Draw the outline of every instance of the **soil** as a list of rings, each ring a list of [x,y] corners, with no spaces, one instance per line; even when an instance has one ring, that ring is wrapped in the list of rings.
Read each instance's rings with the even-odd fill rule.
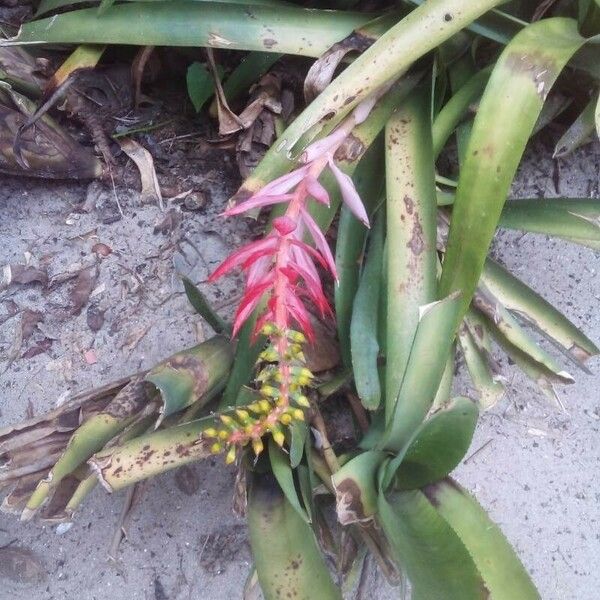
[[[47,275],[48,283],[12,284],[0,293],[0,427],[42,412],[75,393],[151,366],[174,352],[206,338],[211,331],[187,304],[178,272],[200,284],[230,249],[252,235],[251,227],[239,219],[227,221],[218,215],[236,186],[230,154],[216,150],[202,155],[178,179],[179,191],[190,189],[207,195],[205,204],[165,200],[165,209],[142,202],[137,185],[116,188],[120,209],[111,188],[1,177],[0,182],[0,264],[29,264]],[[234,475],[216,458],[145,483],[131,517],[116,566],[106,560],[124,497],[99,490],[84,504],[71,527],[18,522],[14,517],[0,514],[0,546],[23,549],[24,570],[0,569],[0,599],[57,600],[170,600],[239,598],[251,563],[244,522],[230,512]],[[546,600],[594,600],[600,587],[600,545],[598,468],[599,464],[600,376],[575,372],[577,383],[557,391],[567,411],[556,410],[517,370],[503,361],[508,382],[506,398],[482,416],[469,456],[457,471],[457,478],[474,492],[516,547]],[[596,341],[600,341],[600,301],[599,253],[542,236],[500,232],[494,252],[508,267],[562,310]],[[548,195],[599,197],[600,144],[592,145],[554,163],[548,146],[539,142],[531,148],[512,191],[515,198]],[[229,276],[216,286],[201,286],[216,306],[227,315],[239,299],[239,281]],[[369,595],[380,600],[399,596],[374,575]],[[459,387],[466,387],[464,369],[459,366]],[[87,267],[87,280],[72,275]],[[589,366],[599,372],[597,358]]]

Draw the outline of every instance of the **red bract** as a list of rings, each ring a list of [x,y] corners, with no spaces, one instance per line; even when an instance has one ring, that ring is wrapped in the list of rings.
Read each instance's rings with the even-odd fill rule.
[[[245,292],[235,317],[233,332],[234,337],[246,320],[259,305],[263,296],[268,301],[253,333],[257,334],[265,323],[272,323],[280,331],[286,331],[295,322],[308,337],[312,336],[309,313],[303,301],[310,300],[324,316],[332,312],[325,296],[315,263],[321,264],[337,281],[337,274],[334,257],[322,232],[306,207],[310,199],[329,206],[329,194],[317,179],[327,166],[336,178],[345,204],[359,220],[368,226],[367,214],[351,179],[334,164],[334,154],[350,133],[355,124],[363,120],[372,106],[365,108],[361,105],[355,114],[328,136],[308,146],[300,159],[306,164],[293,171],[269,183],[253,196],[223,213],[228,216],[237,215],[250,210],[287,202],[285,213],[273,220],[273,229],[265,239],[248,244],[230,255],[208,279],[213,281],[235,268],[240,268],[245,272],[246,280]],[[305,231],[309,233],[316,248],[308,245],[303,239]]]

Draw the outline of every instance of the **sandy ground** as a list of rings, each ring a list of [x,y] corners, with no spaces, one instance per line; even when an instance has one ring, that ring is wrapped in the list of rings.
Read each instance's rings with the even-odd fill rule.
[[[217,215],[232,187],[217,171],[210,176],[211,200],[201,210],[174,210],[181,220],[170,233],[153,232],[164,216],[156,206],[141,204],[136,193],[119,194],[124,216],[111,223],[118,210],[110,194],[95,199],[85,185],[30,182],[8,178],[0,179],[0,265],[26,261],[46,269],[53,284],[47,292],[37,283],[11,287],[1,294],[0,316],[17,307],[20,312],[0,323],[0,427],[52,407],[59,398],[149,366],[210,333],[188,306],[175,271],[183,272],[199,283],[219,260],[248,233],[244,225],[224,223]],[[250,559],[244,523],[232,516],[230,509],[233,475],[217,460],[195,465],[184,479],[171,472],[147,484],[132,516],[127,539],[121,545],[117,569],[105,560],[122,504],[122,493],[112,497],[99,490],[85,503],[71,529],[17,522],[12,516],[0,515],[0,546],[10,543],[32,550],[45,568],[43,581],[26,585],[11,580],[0,566],[0,599],[165,600],[240,598]],[[458,479],[472,489],[515,545],[546,600],[596,600],[600,589],[600,488],[596,479],[600,460],[600,376],[575,373],[578,383],[558,392],[568,411],[559,413],[514,369],[507,365],[508,393],[499,405],[483,415],[470,453],[481,450],[467,459],[457,472]],[[597,343],[600,339],[600,262],[598,253],[543,237],[502,232],[496,245],[496,256],[586,330]],[[599,197],[600,146],[588,147],[554,166],[544,145],[535,146],[513,189],[515,197],[550,195]],[[67,273],[94,264],[98,274],[90,300],[79,314],[73,314],[73,281]],[[230,279],[210,291],[214,303],[227,312],[239,293],[237,282]],[[30,337],[19,339],[24,309],[42,312],[43,319]],[[369,595],[379,599],[398,597],[376,577]],[[101,260],[91,249],[97,243],[107,244],[114,252]],[[77,212],[77,206],[87,198],[88,213]],[[597,358],[590,366],[600,372]]]

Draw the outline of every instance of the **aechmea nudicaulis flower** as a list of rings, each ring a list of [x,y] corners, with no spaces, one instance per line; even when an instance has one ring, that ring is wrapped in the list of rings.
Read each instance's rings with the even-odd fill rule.
[[[337,180],[344,203],[359,220],[369,226],[367,214],[351,179],[335,165],[334,154],[356,125],[364,120],[375,102],[370,100],[360,105],[333,133],[307,147],[300,159],[302,166],[268,184],[247,200],[227,210],[224,216],[234,216],[254,209],[280,204],[287,204],[284,214],[273,219],[273,229],[262,239],[248,244],[231,254],[209,277],[209,281],[214,281],[234,269],[241,268],[245,274],[245,291],[234,318],[233,337],[259,305],[264,307],[256,323],[254,333],[267,335],[269,343],[258,359],[262,368],[255,379],[259,385],[260,401],[221,417],[222,426],[204,431],[205,437],[213,440],[212,448],[215,453],[227,450],[227,462],[233,462],[237,448],[251,443],[257,455],[262,451],[264,434],[270,433],[280,446],[285,442],[283,428],[295,420],[304,420],[304,409],[310,405],[302,389],[311,383],[313,375],[305,366],[302,344],[314,337],[306,302],[312,303],[324,317],[333,313],[324,292],[316,264],[320,265],[337,280],[335,261],[325,237],[308,210],[310,200],[329,205],[329,195],[318,180],[324,169],[329,168]]]

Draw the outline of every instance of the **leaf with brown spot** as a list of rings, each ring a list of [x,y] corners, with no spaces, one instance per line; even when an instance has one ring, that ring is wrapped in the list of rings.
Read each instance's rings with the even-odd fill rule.
[[[229,371],[233,358],[231,342],[223,336],[216,336],[195,347],[173,355],[150,371],[146,376],[145,380],[152,383],[160,391],[162,402],[160,421],[165,417],[189,406],[207,394],[214,386],[222,384]]]

